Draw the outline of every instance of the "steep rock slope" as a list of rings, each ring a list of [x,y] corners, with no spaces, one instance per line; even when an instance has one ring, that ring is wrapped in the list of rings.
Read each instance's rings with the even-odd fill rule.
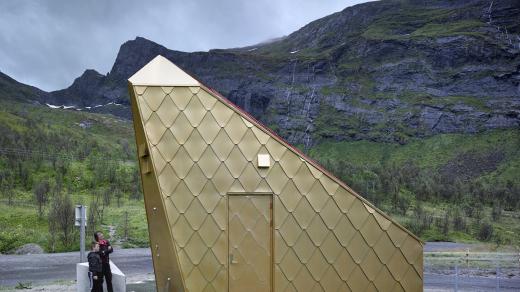
[[[520,0],[486,1],[464,1],[437,0],[433,1],[379,1],[357,5],[310,23],[292,34],[273,42],[242,48],[189,53],[173,51],[151,41],[139,37],[122,45],[113,67],[107,76],[87,70],[70,88],[49,94],[54,101],[82,106],[108,105],[90,110],[109,112],[129,117],[126,79],[159,53],[163,55],[194,75],[208,85],[216,89],[292,142],[308,147],[324,139],[345,140],[365,139],[406,143],[408,138],[455,132],[476,133],[487,129],[519,127],[520,120]]]

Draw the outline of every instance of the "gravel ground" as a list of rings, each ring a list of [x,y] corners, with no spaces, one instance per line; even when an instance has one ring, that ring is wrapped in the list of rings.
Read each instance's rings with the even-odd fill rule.
[[[426,252],[439,252],[458,251],[462,251],[466,249],[466,248],[470,248],[474,246],[474,244],[457,243],[451,242],[427,242],[424,247],[423,251]]]

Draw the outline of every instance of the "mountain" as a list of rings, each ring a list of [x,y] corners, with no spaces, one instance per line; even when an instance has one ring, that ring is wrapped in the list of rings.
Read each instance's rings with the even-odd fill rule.
[[[0,73],[0,98],[9,99],[18,101],[22,102],[37,103],[43,98],[47,95],[47,93],[35,87],[21,83],[1,72]]]
[[[165,56],[209,86],[213,87],[279,133],[290,142],[303,145],[307,148],[325,140],[367,140],[406,143],[410,137],[425,137],[441,133],[476,133],[490,129],[519,127],[520,120],[520,0],[491,1],[432,0],[382,1],[359,4],[310,23],[292,34],[274,41],[244,48],[222,49],[189,53],[170,50],[149,40],[139,37],[122,45],[111,70],[106,76],[89,69],[68,88],[50,93],[46,99],[51,104],[81,107],[98,112],[107,112],[130,118],[127,91],[127,78],[158,54]]]
[[[49,93],[18,82],[0,72],[0,253],[9,252],[26,243],[37,243],[48,251],[75,250],[79,243],[56,243],[61,237],[49,231],[48,220],[39,216],[34,191],[48,182],[52,190],[42,212],[47,215],[58,198],[68,196],[77,204],[89,204],[89,228],[112,232],[126,246],[148,245],[147,228],[139,182],[127,94],[127,78],[158,54],[165,56],[254,115],[291,142],[296,144],[350,186],[427,241],[484,241],[516,246],[520,244],[520,94],[519,81],[520,47],[520,1],[487,1],[423,0],[419,1],[380,1],[357,5],[313,22],[285,37],[248,47],[190,53],[175,51],[140,37],[123,44],[109,73],[105,75],[89,69],[65,89]]]

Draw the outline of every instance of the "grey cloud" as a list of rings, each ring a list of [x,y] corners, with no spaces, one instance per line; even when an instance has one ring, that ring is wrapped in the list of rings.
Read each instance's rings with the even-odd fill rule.
[[[152,1],[122,0],[113,1],[103,0],[82,1],[58,0],[8,1],[0,1],[0,70],[21,82],[36,86],[45,90],[54,90],[66,87],[87,68],[95,69],[104,74],[110,70],[119,48],[122,43],[137,36],[142,36],[172,49],[184,51],[194,51],[245,46],[250,45],[272,38],[289,34],[311,21],[343,9],[348,6],[367,1],[353,0],[344,1],[336,0],[322,1],[310,0],[300,1],[296,0],[274,1],[263,0],[249,1],[238,0],[202,1],[180,1],[162,0]]]

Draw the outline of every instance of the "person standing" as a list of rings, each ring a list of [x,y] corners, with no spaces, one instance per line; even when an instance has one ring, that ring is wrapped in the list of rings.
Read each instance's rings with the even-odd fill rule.
[[[94,237],[99,246],[99,252],[102,264],[102,274],[105,279],[108,292],[113,292],[112,281],[112,275],[110,267],[110,263],[109,254],[113,252],[113,249],[108,240],[104,239],[103,233],[99,231],[94,232]]]
[[[91,251],[87,256],[89,267],[89,271],[91,282],[91,292],[103,292],[102,283],[103,283],[102,262],[99,252],[99,245],[97,242],[93,241],[91,245]]]

